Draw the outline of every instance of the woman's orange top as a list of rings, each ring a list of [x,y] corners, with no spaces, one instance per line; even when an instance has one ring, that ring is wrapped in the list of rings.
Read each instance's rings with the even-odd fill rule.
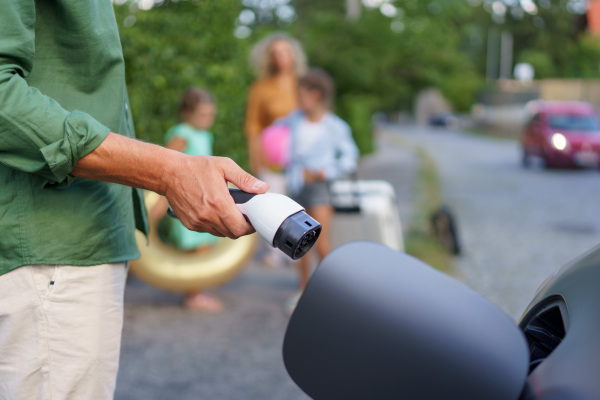
[[[298,107],[297,92],[297,77],[284,78],[280,77],[269,77],[256,82],[251,86],[248,98],[245,126],[245,132],[250,137],[258,137],[264,129],[270,125],[277,119],[286,115]]]

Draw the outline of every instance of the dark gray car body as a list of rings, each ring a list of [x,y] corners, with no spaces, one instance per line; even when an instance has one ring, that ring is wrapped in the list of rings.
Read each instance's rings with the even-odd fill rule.
[[[526,335],[530,350],[530,357],[533,367],[528,379],[533,393],[530,398],[583,399],[600,399],[600,246],[593,250],[563,268],[542,286],[533,300],[527,308],[519,325]],[[549,352],[544,356],[545,350]]]
[[[323,261],[311,279],[290,320],[284,343],[283,355],[286,367],[293,380],[313,399],[404,399],[569,400],[600,399],[600,247],[560,271],[541,288],[525,312],[519,327],[497,307],[459,282],[407,255],[374,243],[355,242],[339,247]]]

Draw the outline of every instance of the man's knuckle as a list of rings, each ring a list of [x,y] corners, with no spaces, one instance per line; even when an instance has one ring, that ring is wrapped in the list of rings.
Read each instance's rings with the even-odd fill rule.
[[[206,210],[207,218],[210,218],[211,215],[219,215],[222,213],[223,209],[222,203],[221,199],[220,199],[216,197],[212,197],[208,199],[207,200],[207,205]]]
[[[225,165],[227,169],[232,169],[237,167],[237,164],[230,158],[226,157],[225,159],[224,157],[224,165]]]

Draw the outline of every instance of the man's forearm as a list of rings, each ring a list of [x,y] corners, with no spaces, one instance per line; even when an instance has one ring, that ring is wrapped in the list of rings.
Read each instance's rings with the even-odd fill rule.
[[[85,157],[79,159],[70,175],[127,185],[153,191],[165,196],[180,220],[188,229],[235,238],[253,231],[236,206],[228,191],[227,182],[231,182],[244,191],[259,194],[268,191],[268,185],[247,173],[231,160],[226,158],[203,156],[191,156],[155,145],[142,142],[110,132],[103,142]]]
[[[99,180],[122,184],[129,186],[150,190],[164,195],[166,189],[164,183],[164,174],[176,165],[180,155],[178,152],[113,133],[111,132],[101,144],[93,151],[79,160],[71,173],[74,176]]]

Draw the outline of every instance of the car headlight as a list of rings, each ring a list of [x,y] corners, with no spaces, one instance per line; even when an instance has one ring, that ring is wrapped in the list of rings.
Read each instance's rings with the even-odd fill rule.
[[[566,138],[563,134],[559,133],[554,133],[551,138],[551,143],[554,148],[560,151],[565,150],[568,144],[568,142]]]

